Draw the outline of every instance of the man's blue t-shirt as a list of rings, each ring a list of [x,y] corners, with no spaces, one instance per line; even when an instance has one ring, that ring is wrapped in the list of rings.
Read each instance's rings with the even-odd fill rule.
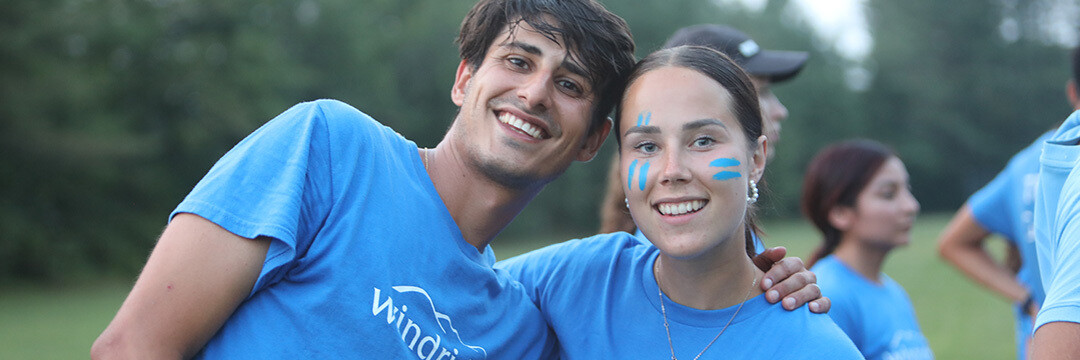
[[[567,359],[669,359],[671,355],[656,280],[652,271],[659,249],[624,232],[615,232],[549,246],[496,264],[496,268],[505,269],[521,281],[556,333],[562,358]],[[826,315],[811,313],[806,306],[790,311],[768,303],[761,294],[748,300],[731,323],[700,358],[709,359],[861,359],[857,349]],[[664,297],[664,305],[670,327],[670,333],[676,357],[691,360],[711,342],[735,313],[738,305],[718,310],[700,310],[680,305]]]
[[[1039,265],[1046,296],[1036,320],[1036,329],[1046,323],[1059,321],[1080,323],[1080,146],[1076,145],[1080,137],[1080,110],[1069,116],[1050,139],[1045,142],[1042,154],[1038,194],[1036,198],[1036,237]]]
[[[1039,274],[1037,253],[1035,248],[1034,215],[1035,192],[1038,183],[1039,161],[1043,142],[1051,137],[1052,132],[1047,132],[1027,147],[1014,155],[1005,168],[990,182],[969,198],[967,203],[976,221],[985,229],[993,233],[999,234],[1016,246],[1022,259],[1022,265],[1015,277],[1030,293],[1036,304],[1042,304],[1044,294]],[[1026,357],[1026,345],[1032,334],[1032,320],[1026,309],[1020,309],[1019,303],[1014,309],[1016,320],[1017,347],[1020,358]]]
[[[834,256],[830,255],[818,261],[811,269],[815,274],[823,295],[829,297],[832,305],[828,313],[839,327],[847,334],[867,359],[932,359],[933,355],[928,343],[918,325],[913,307],[906,293],[901,286],[883,273],[881,275],[881,284],[874,283],[854,271]]]
[[[519,283],[493,268],[494,259],[490,247],[481,252],[465,241],[426,172],[415,144],[355,109],[338,101],[324,100],[296,105],[258,129],[220,159],[173,213],[195,213],[246,239],[262,236],[273,239],[254,289],[197,357],[223,359],[482,359],[541,358],[553,351],[554,341],[540,314]]]

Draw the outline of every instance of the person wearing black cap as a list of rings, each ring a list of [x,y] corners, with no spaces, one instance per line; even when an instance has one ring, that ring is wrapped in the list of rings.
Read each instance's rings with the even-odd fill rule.
[[[764,133],[767,139],[766,146],[767,159],[771,160],[775,154],[776,145],[780,137],[781,124],[788,116],[788,111],[771,90],[771,85],[792,79],[801,71],[809,57],[808,52],[772,50],[765,49],[743,32],[729,26],[713,24],[702,24],[684,27],[676,31],[662,47],[669,48],[686,45],[696,45],[708,47],[721,52],[729,57],[749,74],[757,93],[764,125]],[[601,223],[599,231],[603,233],[618,231],[636,232],[636,228],[624,206],[624,195],[619,179],[617,158],[610,167],[608,187],[601,209]],[[763,250],[760,245],[757,250]]]
[[[687,45],[696,45],[709,47],[720,51],[731,58],[747,72],[756,88],[765,126],[765,134],[767,138],[767,156],[770,160],[775,154],[775,149],[780,137],[781,124],[788,116],[787,109],[771,90],[771,85],[791,79],[801,71],[809,57],[808,52],[796,51],[766,50],[746,34],[732,27],[713,24],[702,24],[685,27],[676,31],[664,45],[665,48]]]

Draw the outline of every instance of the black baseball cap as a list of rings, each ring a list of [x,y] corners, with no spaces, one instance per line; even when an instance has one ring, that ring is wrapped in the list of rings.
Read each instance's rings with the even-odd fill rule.
[[[795,76],[803,67],[809,56],[807,52],[791,51],[765,50],[744,33],[729,26],[710,24],[704,24],[685,27],[676,31],[663,47],[668,48],[685,45],[695,45],[709,47],[719,51],[727,55],[739,65],[743,67],[750,75],[767,78],[774,83],[785,81]]]

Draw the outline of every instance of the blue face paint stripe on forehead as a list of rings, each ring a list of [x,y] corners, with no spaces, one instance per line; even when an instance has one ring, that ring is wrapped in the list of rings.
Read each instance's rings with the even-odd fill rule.
[[[728,167],[737,166],[741,164],[739,161],[733,158],[721,158],[710,162],[709,167]],[[740,173],[733,171],[727,171],[725,170],[713,175],[713,179],[718,180],[727,180],[735,178],[741,177]]]
[[[643,165],[642,164],[641,171],[639,177],[639,189],[643,191],[644,191],[647,179],[647,175],[650,164],[647,160]]]
[[[637,127],[648,125],[651,119],[651,112],[641,112],[643,113],[639,113],[636,125]]]
[[[634,175],[638,160],[634,159],[636,160],[633,160],[629,167],[627,181],[627,189],[628,191],[632,189],[632,182]]]

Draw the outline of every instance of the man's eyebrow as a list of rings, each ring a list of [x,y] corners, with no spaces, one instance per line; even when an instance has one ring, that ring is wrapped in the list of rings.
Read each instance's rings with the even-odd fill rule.
[[[572,61],[572,57],[568,54],[564,59],[561,65],[564,68],[568,71],[585,79],[591,79],[586,69],[576,62]]]
[[[543,52],[540,48],[530,44],[518,41],[513,41],[503,45],[504,47],[513,48],[517,48],[534,55],[542,55]]]
[[[626,136],[634,133],[651,134],[655,134],[660,133],[659,127],[655,126],[646,125],[644,126],[634,126],[627,130],[622,136]]]
[[[726,129],[727,126],[717,119],[708,118],[706,119],[702,119],[689,122],[683,125],[683,130],[692,130],[701,128],[706,126],[713,125],[719,126]]]

